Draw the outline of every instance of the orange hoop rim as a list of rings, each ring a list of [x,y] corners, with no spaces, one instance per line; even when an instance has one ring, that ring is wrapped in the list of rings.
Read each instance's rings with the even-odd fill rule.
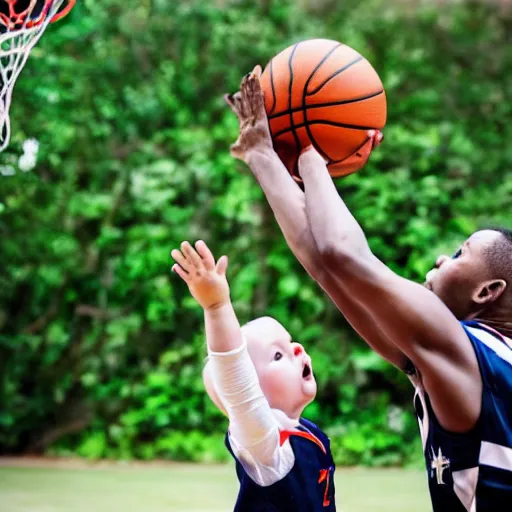
[[[52,18],[51,23],[55,22],[66,16],[76,4],[76,0],[64,0],[64,3],[67,2],[67,5],[58,13]]]
[[[7,31],[15,31],[19,29],[23,26],[25,28],[30,28],[41,25],[44,23],[51,8],[55,0],[45,0],[41,12],[36,18],[32,19],[30,17],[32,11],[30,11],[30,4],[23,12],[18,13],[14,10],[17,0],[4,0],[9,7],[9,16],[0,12],[0,25],[3,25]],[[62,5],[65,5],[58,13],[54,15],[50,21],[52,23],[57,21],[66,16],[76,4],[76,0],[63,0]]]

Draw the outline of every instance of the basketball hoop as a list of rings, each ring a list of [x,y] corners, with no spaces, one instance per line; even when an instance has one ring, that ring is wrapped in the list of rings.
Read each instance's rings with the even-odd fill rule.
[[[6,148],[10,139],[10,126],[9,111],[14,87],[17,79],[27,60],[32,49],[37,43],[49,24],[65,16],[75,5],[76,0],[0,0],[0,152]]]

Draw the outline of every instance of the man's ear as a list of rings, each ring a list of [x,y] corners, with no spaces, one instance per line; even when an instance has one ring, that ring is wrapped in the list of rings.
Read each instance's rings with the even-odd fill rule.
[[[505,290],[507,286],[506,280],[498,279],[490,280],[483,283],[477,288],[473,294],[472,299],[474,302],[480,305],[487,305],[492,303],[496,301],[502,295]]]

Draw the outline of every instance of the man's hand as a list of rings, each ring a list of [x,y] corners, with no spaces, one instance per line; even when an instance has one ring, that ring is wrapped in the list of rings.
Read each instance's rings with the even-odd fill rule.
[[[308,145],[301,153],[299,157],[298,164],[299,173],[302,178],[303,173],[315,172],[319,172],[319,170],[326,169],[327,163],[324,159],[312,145]]]
[[[259,79],[262,71],[260,66],[256,66],[253,71],[244,77],[241,83],[240,91],[232,95],[228,94],[224,96],[226,102],[237,116],[240,124],[240,133],[238,139],[231,147],[231,153],[233,157],[248,162],[251,152],[258,152],[273,151],[273,146],[267,117],[264,104],[264,98]]]
[[[331,165],[329,168],[330,175],[334,177],[339,177],[354,173],[365,166],[371,154],[372,150],[380,144],[383,139],[383,133],[379,130],[369,130],[367,133],[368,138],[362,146],[357,149],[354,153],[342,161]]]
[[[171,255],[176,262],[171,269],[182,278],[187,284],[192,295],[199,304],[206,310],[216,309],[221,307],[230,302],[230,291],[226,276],[226,271],[228,264],[227,256],[222,256],[216,264],[212,254],[204,241],[199,241],[195,243],[196,250],[187,242],[181,243],[181,251],[176,249],[171,252]]]
[[[329,165],[329,173],[333,178],[347,175],[356,172],[366,165],[372,151],[376,147],[383,141],[383,134],[378,130],[369,130],[367,133],[367,139],[363,145],[350,156],[344,160],[335,164]],[[303,178],[303,173],[321,168],[328,165],[312,146],[309,146],[302,151],[298,164],[300,177]]]

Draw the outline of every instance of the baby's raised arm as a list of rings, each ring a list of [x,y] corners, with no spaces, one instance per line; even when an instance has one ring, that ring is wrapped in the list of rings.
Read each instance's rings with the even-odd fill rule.
[[[198,241],[195,245],[195,249],[186,241],[181,244],[181,251],[173,250],[171,254],[176,262],[173,269],[187,284],[192,295],[203,308],[205,321],[209,360],[208,365],[215,391],[226,411],[230,421],[230,436],[242,451],[247,451],[255,461],[268,466],[274,464],[279,446],[279,432],[277,422],[261,389],[254,365],[250,357],[242,331],[231,302],[229,286],[226,276],[228,261],[226,256],[222,256],[216,263],[212,253],[203,241]]]

